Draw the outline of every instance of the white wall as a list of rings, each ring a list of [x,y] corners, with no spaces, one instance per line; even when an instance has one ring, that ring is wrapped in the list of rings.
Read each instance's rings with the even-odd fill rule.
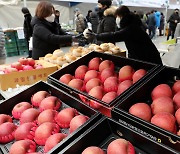
[[[1,27],[6,28],[10,28],[21,27],[23,26],[24,16],[21,11],[22,6],[23,8],[24,3],[22,2],[17,5],[9,6],[11,5],[5,6],[0,5],[0,23]],[[69,7],[62,6],[58,5],[54,5],[55,9],[58,9],[61,13],[60,22],[68,23],[69,19]],[[33,16],[34,16],[36,7],[39,2],[37,1],[27,1],[27,6],[30,11],[32,15]]]

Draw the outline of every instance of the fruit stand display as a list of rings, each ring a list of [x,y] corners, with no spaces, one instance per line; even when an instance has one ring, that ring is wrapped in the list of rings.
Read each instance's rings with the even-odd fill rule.
[[[102,116],[94,110],[90,108],[76,99],[69,95],[46,83],[41,81],[30,87],[22,92],[0,104],[0,147],[1,153],[6,154],[10,152],[10,154],[20,154],[23,149],[24,153],[31,152],[37,152],[42,153],[47,152],[54,147],[54,149],[58,148],[62,149],[65,147],[79,136],[88,128],[100,119]]]
[[[25,59],[27,58],[20,58],[18,62],[15,62],[10,65],[0,65],[0,73],[1,71],[0,78],[0,89],[2,90],[6,90],[9,88],[15,88],[17,84],[18,85],[30,85],[40,80],[42,80],[46,81],[49,74],[50,74],[57,70],[57,66],[53,64],[40,60],[38,60],[36,61],[31,58]]]
[[[128,91],[134,88],[147,77],[157,69],[159,68],[159,65],[144,62],[111,55],[97,52],[91,52],[85,56],[68,65],[68,66],[59,70],[52,74],[48,78],[48,82],[58,87],[63,89],[67,92],[70,93],[92,107],[98,110],[104,114],[110,117],[110,113],[111,109],[116,102],[122,97],[126,95]]]
[[[147,137],[152,137],[155,141],[160,142],[180,152],[180,139],[179,132],[180,120],[179,122],[180,116],[180,108],[179,110],[180,104],[180,70],[178,69],[167,67],[163,67],[154,74],[154,75],[149,78],[137,88],[119,102],[115,107],[112,112],[112,117],[121,123],[132,128],[137,130],[143,134],[147,135]],[[150,130],[154,130],[156,131],[150,135]]]
[[[122,154],[148,154],[146,153],[153,154],[157,154],[164,153],[173,154],[177,153],[173,149],[165,147],[165,146],[159,143],[157,143],[152,140],[145,137],[139,133],[136,132],[111,119],[103,117],[103,118],[96,123],[92,126],[73,142],[61,151],[56,150],[55,153],[66,154],[73,153],[78,154],[82,153],[83,154],[95,153],[100,154],[115,154],[113,153]]]

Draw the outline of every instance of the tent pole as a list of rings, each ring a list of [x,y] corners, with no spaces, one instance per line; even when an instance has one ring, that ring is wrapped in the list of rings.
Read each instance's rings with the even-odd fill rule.
[[[26,0],[24,0],[24,7],[28,7],[27,6]]]

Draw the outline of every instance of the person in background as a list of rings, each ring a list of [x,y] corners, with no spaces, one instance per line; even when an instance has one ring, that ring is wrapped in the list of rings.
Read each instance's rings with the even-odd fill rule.
[[[149,32],[149,37],[152,39],[155,35],[156,26],[156,22],[154,12],[154,11],[153,9],[148,17],[147,21]]]
[[[99,10],[98,14],[99,16],[99,22],[97,30],[97,33],[100,34],[106,32],[115,32],[116,30],[116,21],[115,12],[117,8],[113,6],[111,6],[112,4],[112,0],[98,0],[98,4]],[[116,43],[111,41],[110,41],[112,43]],[[106,43],[106,42],[107,41],[103,42]]]
[[[61,22],[59,21],[60,15],[60,11],[59,10],[55,10],[55,22],[59,24]]]
[[[112,41],[119,42],[124,41],[126,46],[128,50],[128,57],[131,58],[144,61],[159,64],[163,65],[161,60],[160,55],[156,47],[151,40],[146,32],[141,28],[142,24],[141,20],[134,13],[130,12],[129,8],[126,6],[121,6],[116,10],[115,15],[120,18],[121,18],[120,25],[120,30],[115,32],[111,32],[98,34],[95,34],[89,31],[89,32],[84,33],[84,34],[87,38],[92,39],[92,37],[97,38],[95,39],[109,42],[107,41]]]
[[[142,23],[142,28],[145,32],[148,28],[148,26],[144,18],[143,19],[144,15],[142,11],[137,11],[137,14],[136,14],[140,19]]]
[[[0,65],[5,63],[6,56],[5,53],[5,47],[4,49],[5,43],[5,35],[3,31],[1,25],[0,28]]]
[[[162,32],[164,29],[165,21],[164,17],[165,18],[164,14],[161,12],[160,24],[159,31],[159,36],[163,36]]]
[[[180,22],[179,9],[175,9],[173,13],[170,17],[168,21],[169,25],[168,36],[167,35],[167,40],[169,40],[170,35],[172,40],[174,38],[174,34],[176,29],[177,23],[179,23]]]
[[[32,56],[32,50],[29,50],[29,43],[30,39],[32,36],[33,29],[32,28],[31,23],[32,17],[27,7],[23,7],[21,10],[24,15],[24,22],[23,26],[25,38],[27,42],[27,46],[29,51],[29,53],[28,57],[31,58]]]
[[[97,33],[97,29],[99,21],[98,14],[97,16],[98,9],[99,8],[95,7],[95,11],[91,12],[90,15],[90,21],[92,25],[92,31],[95,33]]]
[[[159,11],[155,10],[154,14],[155,14],[156,25],[156,29],[160,27],[160,25],[161,13]]]
[[[91,23],[90,15],[92,12],[92,10],[89,10],[86,17],[86,21]]]
[[[64,32],[56,22],[54,22],[55,18],[55,10],[53,6],[50,2],[45,1],[41,1],[37,6],[35,13],[35,15],[32,20],[31,24],[33,28],[33,45],[32,58],[35,59],[39,59],[39,57],[43,57],[47,54],[49,53],[53,53],[56,49],[59,49],[61,44],[69,43],[77,41],[76,37],[75,36],[67,35]]]
[[[85,30],[86,26],[85,19],[82,13],[81,13],[79,8],[76,8],[75,11],[75,20],[76,32],[81,33]]]

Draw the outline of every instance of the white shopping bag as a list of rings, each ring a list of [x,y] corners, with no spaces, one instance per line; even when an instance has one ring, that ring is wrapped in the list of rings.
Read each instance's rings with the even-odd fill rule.
[[[33,38],[31,36],[29,43],[29,50],[31,51],[33,48]]]

